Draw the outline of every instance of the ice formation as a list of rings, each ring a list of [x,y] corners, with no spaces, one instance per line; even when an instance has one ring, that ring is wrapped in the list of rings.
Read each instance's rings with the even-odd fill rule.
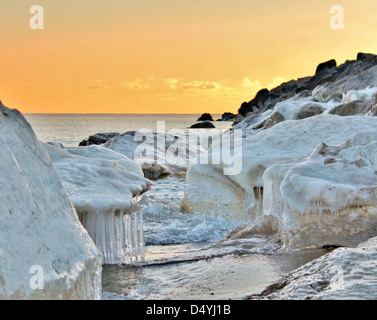
[[[93,242],[86,231],[82,226],[45,149],[36,138],[30,126],[18,111],[7,109],[0,103],[0,215],[0,299],[99,299],[101,287],[101,266],[98,252]],[[35,265],[39,268],[39,272],[43,271],[43,278],[39,279],[44,289],[32,289],[31,284]]]
[[[250,299],[303,300],[373,300],[377,299],[377,293],[375,289],[377,284],[377,276],[376,272],[377,258],[377,238],[373,238],[355,248],[339,248],[328,254],[307,264],[291,273],[276,283],[271,285],[260,294],[249,297]]]
[[[171,133],[164,134],[160,132],[158,133],[147,131],[144,134],[142,130],[138,132],[128,132],[106,142],[103,146],[125,155],[129,158],[140,164],[146,177],[150,179],[155,179],[172,174],[181,176],[185,176],[187,168],[190,162],[194,161],[202,150],[195,144],[191,144],[187,143],[185,132],[178,132],[175,136]]]
[[[140,166],[126,157],[109,149],[97,146],[63,149],[50,144],[43,144],[49,153],[54,165],[71,200],[77,211],[80,220],[94,241],[101,254],[103,264],[115,264],[124,263],[143,257],[144,241],[141,215],[139,211],[141,207],[138,203],[143,193],[147,191],[153,185],[150,181],[143,177]]]
[[[193,212],[215,212],[223,217],[226,213],[232,219],[248,219],[251,223],[232,237],[244,237],[263,228],[263,220],[274,226],[287,247],[297,247],[331,245],[349,245],[358,243],[376,230],[376,161],[376,134],[377,118],[356,116],[346,117],[331,115],[321,115],[298,121],[285,121],[257,134],[247,136],[243,139],[242,158],[242,173],[236,176],[223,176],[224,164],[194,165],[188,171],[187,184],[183,206]],[[277,219],[273,224],[270,219]],[[364,132],[354,136],[359,131]]]

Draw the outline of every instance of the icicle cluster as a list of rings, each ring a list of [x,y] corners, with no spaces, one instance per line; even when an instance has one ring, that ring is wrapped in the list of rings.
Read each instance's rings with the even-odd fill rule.
[[[145,248],[143,228],[143,218],[141,212],[130,213],[118,210],[111,210],[105,213],[101,212],[78,212],[79,219],[84,226],[95,243],[101,255],[103,264],[116,264],[129,263],[144,259],[144,254]]]

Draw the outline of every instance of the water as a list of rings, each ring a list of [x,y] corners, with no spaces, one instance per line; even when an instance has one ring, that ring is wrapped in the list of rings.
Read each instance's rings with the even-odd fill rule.
[[[144,207],[141,213],[143,220],[145,243],[145,257],[128,265],[116,266],[105,266],[103,270],[103,299],[238,299],[261,291],[269,284],[277,280],[283,275],[324,254],[325,250],[316,250],[286,254],[278,254],[279,244],[277,239],[259,236],[245,240],[223,241],[227,234],[241,223],[237,221],[229,221],[213,216],[196,213],[188,214],[181,210],[180,205],[185,186],[185,179],[171,176],[154,182],[156,186],[144,196],[141,203]],[[166,129],[185,129],[195,123],[199,115],[76,115],[27,114],[26,118],[31,124],[39,139],[43,141],[55,141],[67,146],[77,146],[80,141],[95,133],[102,132],[117,132],[134,131],[142,128],[156,130],[157,121],[166,120]],[[228,129],[232,124],[228,122],[214,122],[218,129]]]
[[[166,130],[177,129],[185,129],[196,123],[200,115],[194,115],[156,114],[152,115],[144,114],[24,114],[25,117],[32,126],[34,131],[39,139],[45,142],[55,141],[61,143],[66,146],[77,146],[79,142],[96,133],[115,132],[121,133],[143,129],[147,129],[156,131],[157,125],[157,121],[165,121],[166,125]],[[214,122],[217,129],[227,129],[231,127],[231,122]],[[215,120],[221,118],[221,115],[212,115]]]

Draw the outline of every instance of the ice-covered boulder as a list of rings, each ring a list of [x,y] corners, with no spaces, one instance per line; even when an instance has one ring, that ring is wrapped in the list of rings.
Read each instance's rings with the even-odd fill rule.
[[[100,299],[101,282],[101,266],[98,252],[93,242],[86,231],[82,226],[45,149],[36,138],[30,126],[18,111],[6,109],[0,102],[0,183],[1,187],[0,198],[0,299]],[[37,272],[40,277],[33,279]]]
[[[328,146],[322,143],[305,159],[296,163],[279,164],[268,169],[264,175],[264,190],[265,200],[263,206],[263,215],[273,215],[279,222],[279,232],[284,244],[289,247],[322,246],[330,245],[341,246],[354,246],[377,234],[377,129],[376,131],[357,134],[345,142],[337,146]]]
[[[140,166],[126,157],[109,149],[98,146],[80,147],[63,149],[50,144],[44,145],[50,156],[64,186],[77,211],[80,220],[94,241],[101,254],[103,263],[108,264],[126,263],[135,257],[142,256],[144,247],[142,220],[138,213],[141,208],[138,202],[143,194],[152,186],[151,182],[142,175]]]
[[[249,299],[299,300],[373,300],[377,299],[377,293],[375,289],[377,284],[377,275],[376,271],[377,259],[377,238],[373,238],[355,248],[340,248],[311,262],[292,272],[277,282],[271,285],[258,295],[249,296]]]
[[[377,129],[377,119],[372,117],[344,117],[329,115],[321,115],[298,121],[285,121],[255,135],[247,136],[243,141],[243,148],[234,152],[242,152],[242,172],[235,176],[224,176],[223,171],[225,164],[194,165],[189,169],[183,206],[187,211],[214,213],[234,219],[248,219],[250,223],[232,237],[244,237],[261,229],[261,223],[255,224],[258,219],[265,219],[271,224],[269,216],[277,217],[277,222],[273,224],[287,246],[301,247],[315,245],[354,245],[371,236],[376,229],[376,187],[377,183],[375,158],[377,153],[375,140]],[[353,137],[359,131],[366,133]]]
[[[150,179],[157,179],[169,175],[185,176],[189,162],[195,160],[201,151],[196,144],[191,144],[187,143],[185,134],[178,133],[177,135],[152,132],[147,132],[139,131],[137,132],[128,132],[106,142],[103,146],[125,155],[129,158],[140,164],[145,176]]]

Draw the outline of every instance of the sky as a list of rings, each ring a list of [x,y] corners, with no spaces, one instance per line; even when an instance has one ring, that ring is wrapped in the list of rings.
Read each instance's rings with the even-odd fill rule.
[[[250,101],[261,88],[271,89],[282,82],[314,74],[316,66],[321,62],[336,58],[338,65],[348,59],[355,59],[358,52],[377,53],[377,0],[345,0],[341,1],[323,0],[309,1],[295,0],[65,0],[0,0],[0,99],[4,105],[28,113],[211,113],[236,112],[243,101]],[[30,20],[34,15],[29,12],[32,5],[41,5],[44,11],[44,30],[33,30],[30,26]],[[333,30],[330,26],[330,21],[334,15],[329,12],[333,5],[340,5],[344,10],[344,29]]]

